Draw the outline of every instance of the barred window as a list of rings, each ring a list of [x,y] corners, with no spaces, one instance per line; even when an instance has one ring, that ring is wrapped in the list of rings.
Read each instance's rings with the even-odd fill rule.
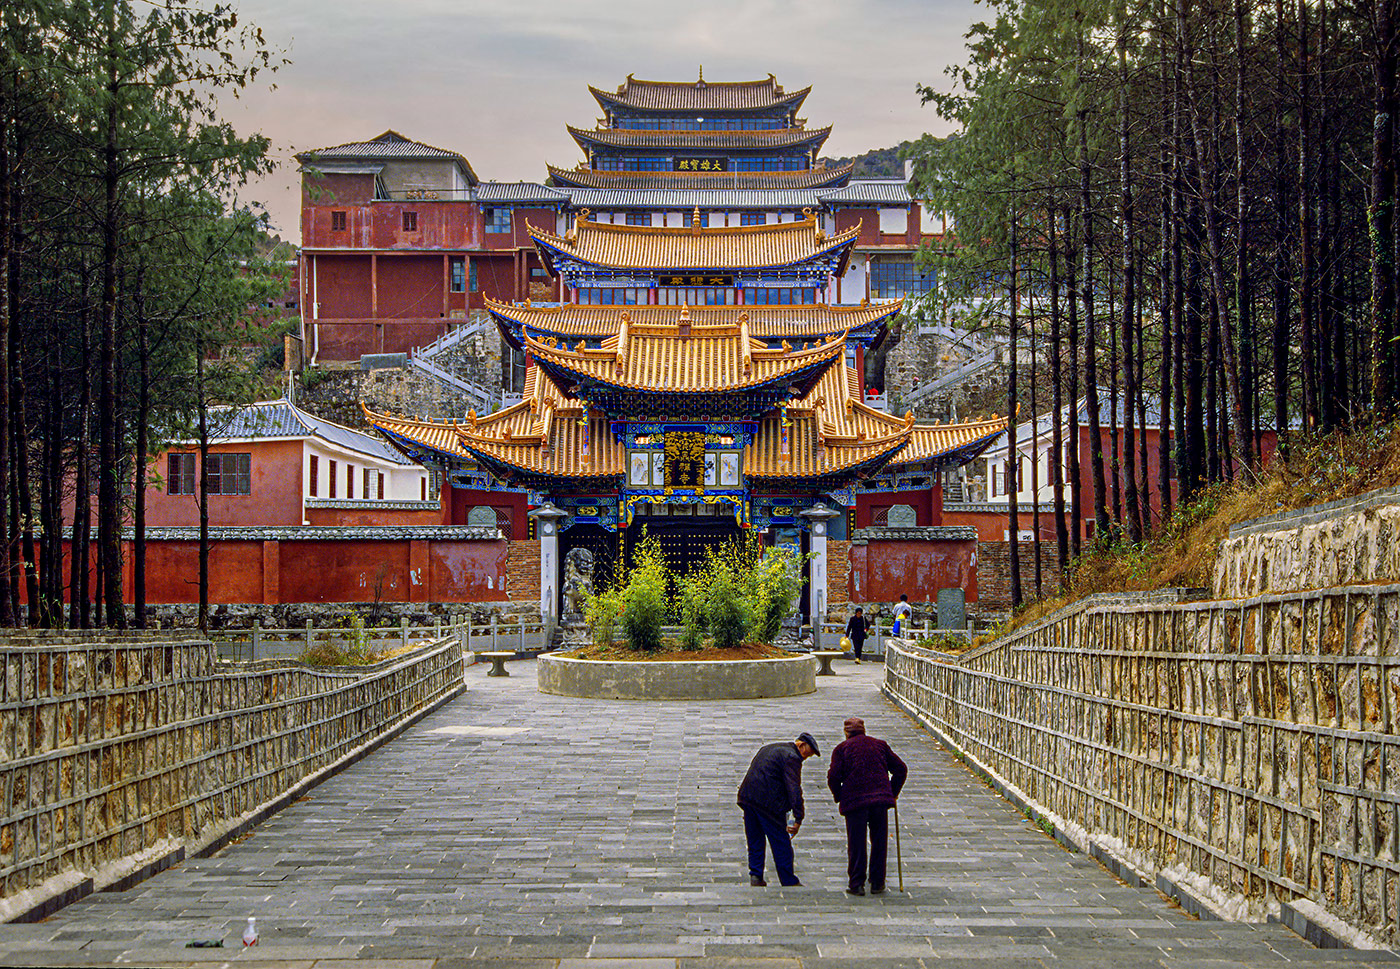
[[[247,495],[251,494],[250,483],[250,469],[251,455],[247,453],[220,453],[208,455],[208,495]]]
[[[172,495],[193,495],[195,491],[196,463],[196,455],[192,453],[170,453],[168,457],[167,492]]]
[[[331,227],[333,231],[344,231],[346,228],[346,219],[347,213],[344,211],[332,211],[331,216]]]
[[[403,231],[408,232],[412,232],[417,231],[417,212],[403,212]]]

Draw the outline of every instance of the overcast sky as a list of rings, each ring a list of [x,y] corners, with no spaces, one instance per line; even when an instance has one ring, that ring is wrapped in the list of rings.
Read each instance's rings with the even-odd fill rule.
[[[928,131],[944,135],[948,129],[916,96],[916,82],[945,86],[944,67],[964,57],[963,34],[986,13],[972,0],[467,0],[239,0],[241,20],[259,25],[272,46],[284,49],[292,63],[273,76],[275,91],[262,84],[227,105],[226,117],[245,133],[259,130],[272,139],[280,174],[248,191],[249,197],[265,203],[282,238],[298,238],[295,152],[369,138],[391,127],[407,137],[462,153],[482,180],[544,180],[546,162],[570,168],[583,157],[564,126],[592,127],[599,111],[587,88],[615,89],[629,73],[648,80],[691,80],[702,64],[706,80],[753,80],[772,72],[787,90],[813,86],[802,112],[812,127],[835,126],[822,154],[840,156],[892,145]]]

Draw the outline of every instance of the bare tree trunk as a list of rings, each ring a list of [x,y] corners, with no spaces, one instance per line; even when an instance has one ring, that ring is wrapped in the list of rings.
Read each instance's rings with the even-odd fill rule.
[[[1142,538],[1143,528],[1137,483],[1134,447],[1134,420],[1133,407],[1137,392],[1133,337],[1136,310],[1135,217],[1132,178],[1132,152],[1129,115],[1127,49],[1128,25],[1125,20],[1120,23],[1118,42],[1119,68],[1119,91],[1120,207],[1122,223],[1123,266],[1122,333],[1124,388],[1123,420],[1126,517],[1127,539],[1136,544]]]
[[[1173,346],[1174,276],[1172,269],[1179,246],[1177,213],[1178,199],[1173,134],[1174,122],[1165,126],[1160,150],[1159,169],[1162,183],[1159,220],[1160,246],[1158,309],[1160,319],[1159,408],[1158,475],[1162,522],[1166,523],[1172,515],[1171,470],[1173,460],[1172,433]],[[1171,61],[1168,52],[1165,3],[1159,8],[1160,58],[1162,95],[1165,100],[1172,89]],[[1175,105],[1171,105],[1171,116],[1175,118]]]
[[[1052,403],[1053,414],[1050,471],[1053,492],[1059,586],[1063,591],[1066,582],[1069,540],[1065,512],[1063,465],[1064,456],[1061,341],[1060,322],[1059,237],[1057,223],[1059,212],[1053,201],[1049,207],[1047,236],[1049,249],[1051,353]]]
[[[136,449],[134,478],[133,541],[133,585],[134,623],[137,628],[147,628],[146,575],[146,485],[149,455],[148,428],[150,412],[150,387],[148,329],[145,302],[145,268],[143,264],[138,267],[136,282],[136,299],[139,381],[136,426]]]
[[[98,422],[99,432],[98,479],[98,541],[101,564],[102,596],[106,611],[105,626],[125,629],[126,617],[122,603],[121,564],[120,496],[118,488],[116,370],[118,209],[118,189],[119,179],[117,133],[119,122],[118,52],[116,48],[116,0],[107,0],[107,106],[104,137],[104,202],[102,222],[102,266],[103,292],[100,333]]]
[[[1018,220],[1016,209],[1018,201],[1014,193],[1014,173],[1012,179],[1010,234],[1010,266],[1011,272],[1009,322],[1009,372],[1007,396],[1008,440],[1007,476],[1010,588],[1011,607],[1015,609],[1021,606],[1023,599],[1020,571],[1019,546],[1019,518],[1018,431],[1017,427],[1018,409],[1017,385],[1018,309],[1019,298],[1018,283],[1017,244]]]
[[[1315,360],[1315,329],[1313,226],[1312,96],[1311,79],[1313,68],[1309,47],[1308,0],[1298,0],[1300,38],[1298,46],[1300,62],[1298,183],[1299,187],[1299,241],[1298,258],[1301,362],[1302,366],[1304,423],[1307,429],[1317,429],[1320,419]]]
[[[201,631],[207,632],[209,627],[209,529],[208,482],[209,433],[207,413],[203,340],[199,337],[196,341],[196,386],[198,413],[199,491],[198,503],[200,516],[199,537],[199,598],[197,622]]]
[[[1286,131],[1286,121],[1289,114],[1285,106],[1285,94],[1290,88],[1287,77],[1287,54],[1289,47],[1285,31],[1285,0],[1275,0],[1277,67],[1275,96],[1276,112],[1274,122],[1275,176],[1273,201],[1275,220],[1273,309],[1273,347],[1272,362],[1274,398],[1274,416],[1278,455],[1286,457],[1288,432],[1288,353],[1290,325],[1289,295],[1290,257],[1288,242],[1290,221],[1287,200],[1288,183],[1287,176],[1289,149]]]
[[[12,158],[10,147],[11,98],[9,91],[9,78],[0,78],[0,286],[6,287],[0,302],[0,364],[0,509],[8,513],[11,503],[10,458],[10,358],[9,345],[11,326],[11,250],[13,239],[11,228]],[[0,550],[0,626],[11,627],[17,624],[13,601],[13,579],[10,536],[14,525],[7,513]]]
[[[1097,337],[1094,307],[1094,219],[1092,210],[1091,169],[1088,149],[1087,112],[1081,110],[1079,129],[1080,200],[1084,228],[1083,251],[1084,272],[1081,289],[1084,311],[1084,376],[1086,409],[1089,429],[1090,469],[1093,493],[1096,539],[1100,542],[1109,541],[1111,525],[1108,516],[1100,405],[1097,382]],[[1081,50],[1081,71],[1084,41],[1082,29],[1078,40]]]
[[[89,296],[90,275],[85,261],[81,268],[80,300],[81,356],[82,363],[78,411],[78,438],[75,465],[75,512],[73,526],[70,595],[70,627],[88,629],[92,625],[90,579],[91,561],[90,542],[91,520],[91,447],[90,436],[91,382]]]
[[[1400,96],[1397,92],[1397,74],[1400,70],[1400,28],[1396,27],[1400,14],[1396,0],[1372,0],[1374,52],[1369,59],[1372,67],[1372,137],[1371,188],[1367,216],[1370,229],[1370,292],[1369,309],[1372,352],[1371,392],[1373,408],[1383,413],[1394,413],[1400,390],[1400,350],[1397,346],[1397,314],[1396,219],[1397,189],[1396,114],[1400,109]]]

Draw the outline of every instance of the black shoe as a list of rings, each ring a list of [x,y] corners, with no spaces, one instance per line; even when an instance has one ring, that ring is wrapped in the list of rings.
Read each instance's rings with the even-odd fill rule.
[[[886,888],[883,886],[877,888],[873,887],[871,888],[870,893],[872,895],[879,895],[885,893]]]
[[[865,896],[866,892],[863,886],[859,887],[846,889],[846,893],[853,896]]]
[[[782,887],[803,887],[802,883],[798,880],[794,880],[793,882],[786,883],[782,883]]]
[[[766,887],[766,881],[759,877],[755,876],[751,876],[750,883],[751,887]]]

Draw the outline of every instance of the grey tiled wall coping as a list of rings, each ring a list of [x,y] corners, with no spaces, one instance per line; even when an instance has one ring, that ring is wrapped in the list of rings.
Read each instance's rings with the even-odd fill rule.
[[[1400,486],[1377,490],[1352,498],[1308,506],[1250,520],[1230,526],[1229,537],[1301,527],[1384,505],[1400,504]]]
[[[976,527],[963,525],[952,526],[913,526],[899,527],[873,526],[856,529],[852,535],[852,544],[865,544],[872,540],[883,541],[977,541]]]
[[[470,540],[489,541],[504,538],[499,529],[485,526],[440,526],[226,526],[208,529],[211,541],[322,541],[375,540],[392,541],[415,540]],[[199,541],[199,528],[191,526],[147,528],[146,535],[147,540],[166,541]],[[128,539],[134,538],[134,533],[129,529],[124,536]]]

